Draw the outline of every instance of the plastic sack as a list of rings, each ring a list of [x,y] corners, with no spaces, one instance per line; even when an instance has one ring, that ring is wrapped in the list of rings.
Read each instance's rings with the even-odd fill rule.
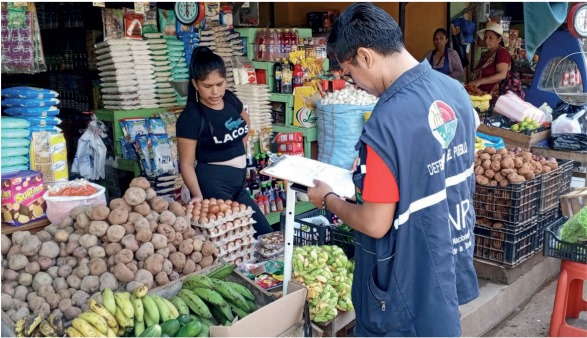
[[[337,166],[347,170],[351,168],[354,160],[358,153],[354,148],[361,135],[364,123],[364,113],[372,111],[376,104],[361,106],[341,104],[329,105],[322,105],[320,100],[317,104],[318,145],[319,149],[318,161]]]
[[[534,121],[541,123],[545,121],[545,116],[544,112],[529,103],[525,101],[515,94],[511,92],[506,92],[508,93],[500,96],[495,104],[494,111],[517,122],[523,121],[525,118],[530,117]]]
[[[105,178],[105,171],[106,147],[100,135],[103,133],[103,124],[99,124],[98,121],[94,120],[78,141],[78,147],[72,166],[72,172],[78,173],[83,177],[89,180],[97,180]]]
[[[27,150],[30,145],[30,140],[29,140],[25,138],[14,138],[10,139],[2,139],[1,146],[2,149],[18,147],[25,147],[27,148]]]
[[[14,87],[2,89],[1,94],[2,97],[13,98],[42,99],[47,98],[55,98],[59,96],[58,92],[49,89],[21,86],[17,86],[19,87]]]
[[[2,149],[1,156],[3,159],[7,157],[22,156],[29,156],[29,148],[27,147],[16,147],[12,148],[6,148]]]
[[[565,101],[560,101],[559,103],[552,112],[552,116],[553,120],[555,120],[559,117],[564,114],[574,114],[579,112],[587,108],[587,106],[582,106],[570,105],[564,102]]]
[[[587,134],[587,108],[583,108],[575,113],[569,113],[558,116],[555,121],[553,121],[551,128],[552,128],[551,132],[553,135],[564,134]]]
[[[553,135],[551,138],[553,149],[575,151],[587,151],[587,135],[583,134],[561,134],[557,135]]]
[[[89,196],[64,197],[60,196],[49,196],[49,190],[43,196],[47,204],[47,218],[54,224],[58,223],[69,215],[72,209],[78,206],[106,204],[105,192],[105,188],[99,185],[91,183],[87,183],[95,187],[98,192],[93,195]]]
[[[27,170],[30,168],[26,165],[17,165],[15,166],[9,166],[1,167],[1,171],[0,169],[2,175],[18,172],[19,171]]]
[[[1,131],[1,137],[3,140],[6,139],[15,139],[28,138],[31,134],[30,130],[26,129],[8,129],[2,128]]]
[[[0,165],[2,168],[7,167],[21,165],[25,165],[29,163],[29,156],[15,156],[7,158],[3,157],[1,161]]]
[[[6,117],[2,117],[1,121],[1,125],[2,129],[25,129],[30,127],[31,123],[25,119],[17,118]]]
[[[7,108],[3,111],[8,115],[18,117],[46,117],[57,116],[59,113],[59,109],[53,105],[49,107],[39,107],[35,108],[21,107],[15,107]]]
[[[484,149],[487,147],[492,146],[496,149],[498,149],[505,148],[505,144],[502,138],[496,136],[488,135],[478,132],[476,132],[476,134],[477,138],[481,139],[482,143],[482,147],[477,148],[478,143],[476,142],[475,146],[476,150],[480,149]]]
[[[62,123],[62,120],[56,117],[25,117],[24,119],[34,126],[43,127],[52,126],[56,126]]]
[[[1,105],[5,107],[19,107],[34,108],[43,107],[56,106],[59,104],[60,100],[56,98],[38,99],[34,99],[12,98],[7,98],[1,101]]]

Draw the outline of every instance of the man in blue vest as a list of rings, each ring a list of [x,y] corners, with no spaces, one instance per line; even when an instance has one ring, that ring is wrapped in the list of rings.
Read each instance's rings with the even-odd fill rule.
[[[459,306],[479,297],[478,285],[473,263],[475,213],[472,199],[475,183],[473,168],[474,162],[475,114],[467,94],[460,83],[433,70],[426,59],[421,64],[404,48],[401,30],[389,14],[370,3],[358,3],[350,6],[338,19],[328,39],[329,52],[359,87],[380,98],[357,144],[359,162],[353,176],[357,189],[357,205],[339,199],[324,182],[316,182],[316,187],[308,190],[309,198],[315,206],[329,209],[355,230],[355,272],[352,291],[352,297],[356,312],[356,336],[461,336]]]

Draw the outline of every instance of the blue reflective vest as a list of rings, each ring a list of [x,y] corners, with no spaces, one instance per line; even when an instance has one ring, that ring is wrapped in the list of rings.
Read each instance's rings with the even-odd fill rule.
[[[352,292],[357,321],[356,336],[461,336],[459,306],[479,297],[478,285],[473,263],[475,213],[472,200],[475,184],[473,168],[474,164],[475,121],[473,108],[466,92],[460,83],[432,69],[428,62],[424,61],[404,74],[387,89],[380,99],[364,129],[357,147],[364,156],[366,145],[370,145],[385,162],[397,181],[400,197],[391,229],[382,239],[375,239],[355,231],[356,248],[355,253],[356,264]]]

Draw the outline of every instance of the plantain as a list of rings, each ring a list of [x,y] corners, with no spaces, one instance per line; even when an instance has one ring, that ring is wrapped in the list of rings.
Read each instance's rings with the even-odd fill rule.
[[[130,298],[128,293],[123,293],[119,292],[114,294],[114,298],[116,303],[117,309],[118,311],[118,308],[122,310],[123,311],[125,316],[130,319],[134,318],[134,308],[131,302],[130,303]]]
[[[132,295],[136,297],[137,298],[141,298],[148,294],[148,288],[146,285],[142,284],[134,290]]]
[[[90,298],[88,302],[88,307],[94,312],[101,316],[106,322],[108,326],[116,331],[118,328],[118,323],[115,317],[103,306],[97,303],[94,299]]]
[[[84,337],[82,333],[78,330],[72,326],[71,326],[66,329],[66,332],[69,337]]]
[[[130,300],[133,306],[134,312],[134,317],[137,321],[142,322],[143,322],[144,311],[143,304],[140,298],[136,298],[134,295],[130,297]]]
[[[33,315],[28,317],[25,326],[25,328],[22,332],[27,336],[31,336],[32,332],[37,328],[44,319],[42,315],[38,314],[37,315]]]
[[[86,311],[78,316],[77,318],[81,319],[89,323],[101,333],[105,335],[108,331],[108,327],[109,327],[106,321],[103,317],[96,313],[92,311]]]
[[[103,290],[102,295],[102,303],[105,308],[114,316],[116,313],[116,305],[113,292],[110,288],[107,288]]]

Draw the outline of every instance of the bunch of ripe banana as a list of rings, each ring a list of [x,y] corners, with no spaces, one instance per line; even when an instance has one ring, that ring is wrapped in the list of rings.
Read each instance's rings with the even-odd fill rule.
[[[63,321],[62,317],[53,313],[47,317],[41,314],[33,314],[22,318],[15,323],[15,331],[18,337],[52,337],[61,336],[64,334]]]
[[[225,281],[217,278],[211,278],[205,275],[193,275],[184,280],[182,288],[178,294],[170,300],[179,310],[180,314],[193,314],[195,317],[210,321],[213,318],[217,324],[228,326],[232,323],[235,318],[241,319],[257,309],[254,303],[255,297],[247,288],[239,284]],[[222,278],[226,277],[227,274],[214,272],[210,275]],[[227,267],[223,269],[233,269],[233,267]]]
[[[343,311],[354,310],[351,299],[352,273],[354,269],[354,263],[349,261],[344,252],[339,246],[304,246],[295,248],[293,259],[294,273],[293,271],[294,280],[303,284],[308,288],[308,295],[310,302],[310,312],[312,320],[316,322],[324,322],[333,319],[337,314],[336,308]]]
[[[156,295],[147,296],[148,289],[145,285],[141,285],[130,294],[129,292],[114,292],[110,289],[105,289],[102,293],[102,306],[92,299],[88,301],[89,310],[83,313],[72,321],[72,325],[67,330],[69,337],[95,337],[99,336],[116,337],[132,332],[136,336],[140,336],[146,329],[169,319],[176,319],[179,315],[175,306],[168,301]]]

